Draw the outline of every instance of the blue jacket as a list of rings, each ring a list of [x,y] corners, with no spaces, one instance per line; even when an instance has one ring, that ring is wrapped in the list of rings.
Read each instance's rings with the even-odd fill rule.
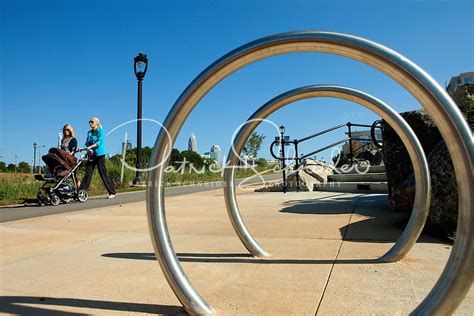
[[[104,143],[105,138],[105,134],[103,128],[99,127],[97,127],[96,131],[90,130],[87,135],[87,138],[85,143],[85,147],[92,146],[90,145],[95,144],[98,146],[91,149],[94,151],[95,156],[102,156],[106,154],[106,151]]]

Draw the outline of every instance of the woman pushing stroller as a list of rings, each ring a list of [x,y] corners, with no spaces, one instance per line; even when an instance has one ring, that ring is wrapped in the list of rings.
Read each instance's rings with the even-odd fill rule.
[[[49,149],[48,153],[42,157],[49,169],[50,173],[46,178],[62,177],[68,174],[75,167],[77,163],[77,159],[74,155],[76,151],[77,145],[77,141],[75,137],[74,130],[70,124],[66,124],[63,128],[63,137],[59,148],[53,147]],[[77,179],[77,175],[75,178]]]
[[[77,143],[72,126],[67,123],[63,128],[63,137],[60,148],[53,147],[49,150],[48,154],[42,157],[52,173],[50,177],[44,177],[41,175],[35,175],[35,179],[45,182],[38,192],[37,197],[40,205],[45,205],[49,203],[53,205],[57,205],[62,201],[67,203],[75,199],[81,202],[86,202],[88,198],[87,190],[90,184],[94,169],[97,164],[100,176],[109,193],[108,199],[114,198],[116,193],[112,183],[106,172],[105,159],[104,132],[99,120],[93,116],[88,123],[92,129],[88,132],[85,147],[77,149]],[[80,185],[76,175],[76,170],[84,159],[87,159],[86,170],[83,181]],[[78,161],[74,155],[77,151],[87,150],[87,155],[83,155]]]
[[[60,148],[53,147],[49,149],[48,154],[44,155],[42,158],[51,172],[44,176],[40,174],[35,175],[35,179],[45,182],[39,190],[37,195],[38,203],[42,205],[52,204],[54,207],[61,202],[68,203],[73,200],[77,200],[85,203],[88,199],[88,194],[86,190],[78,190],[79,182],[76,175],[76,171],[86,156],[82,157],[78,160],[74,155],[77,147],[77,141],[74,135],[74,131],[71,125],[67,124],[63,127],[63,138],[61,142]]]
[[[87,190],[90,184],[95,167],[98,166],[99,174],[109,194],[107,198],[111,199],[115,198],[116,192],[111,180],[107,174],[105,163],[105,158],[106,152],[104,142],[105,134],[99,119],[96,117],[92,117],[89,121],[89,125],[91,129],[87,134],[85,146],[79,150],[87,150],[89,159],[86,164],[86,169],[84,177],[80,186],[80,189]]]

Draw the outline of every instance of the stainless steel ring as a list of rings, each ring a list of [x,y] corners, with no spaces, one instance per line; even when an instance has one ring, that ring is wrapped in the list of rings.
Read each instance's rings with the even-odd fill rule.
[[[459,197],[459,217],[455,243],[445,268],[433,289],[413,313],[417,315],[444,314],[452,313],[464,298],[472,283],[474,272],[474,220],[471,194],[474,190],[473,163],[473,140],[470,129],[456,105],[440,85],[418,66],[403,56],[377,43],[358,37],[339,33],[312,31],[304,31],[279,34],[262,38],[244,45],[228,53],[206,68],[183,92],[170,111],[156,140],[150,161],[150,165],[157,165],[171,148],[183,124],[196,105],[215,85],[234,72],[256,61],[277,55],[298,52],[319,52],[339,55],[360,61],[381,71],[395,80],[416,98],[432,117],[446,143],[454,165]],[[167,227],[164,203],[164,176],[165,168],[163,164],[150,172],[147,193],[147,211],[150,232],[156,255],[168,282],[188,313],[193,314],[210,314],[214,311],[192,286],[181,267],[172,246]],[[169,133],[172,143],[168,143],[166,128]]]
[[[245,226],[240,213],[236,197],[234,180],[235,176],[235,169],[240,159],[240,154],[249,136],[262,121],[277,110],[294,102],[309,98],[324,97],[339,98],[354,102],[366,107],[379,115],[391,125],[397,133],[408,150],[413,166],[416,184],[415,202],[410,219],[402,235],[391,249],[378,260],[382,262],[394,262],[404,257],[416,242],[422,231],[426,221],[429,209],[431,187],[428,163],[421,145],[415,134],[405,120],[393,109],[382,101],[366,93],[350,88],[332,85],[315,85],[294,89],[279,95],[266,103],[254,112],[238,132],[229,153],[224,174],[224,193],[227,211],[234,229],[244,245],[253,256],[264,257],[269,254],[258,244]]]

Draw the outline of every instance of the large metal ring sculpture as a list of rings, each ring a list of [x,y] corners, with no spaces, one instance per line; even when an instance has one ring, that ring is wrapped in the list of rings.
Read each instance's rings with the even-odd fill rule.
[[[299,88],[283,93],[269,101],[254,112],[236,135],[229,153],[224,174],[224,193],[227,211],[234,228],[242,242],[252,255],[259,257],[264,257],[268,255],[266,251],[260,247],[246,228],[241,216],[237,202],[234,183],[235,169],[240,159],[240,153],[247,139],[261,121],[277,110],[291,103],[308,98],[323,97],[339,98],[355,102],[366,107],[379,115],[390,124],[401,138],[409,153],[413,165],[416,183],[415,203],[409,222],[401,236],[395,244],[384,256],[378,259],[382,262],[391,262],[396,261],[404,257],[416,242],[425,224],[429,210],[430,196],[430,177],[428,163],[422,147],[413,131],[406,121],[394,110],[382,101],[366,93],[345,87],[330,85],[316,85]]]
[[[455,242],[446,266],[439,279],[429,294],[412,313],[417,315],[448,314],[454,311],[463,299],[472,284],[474,272],[474,218],[471,195],[474,187],[473,166],[473,141],[470,129],[456,105],[439,84],[415,64],[401,55],[381,45],[362,38],[338,33],[310,31],[279,34],[263,38],[246,44],[223,56],[203,71],[182,93],[170,111],[156,140],[150,164],[160,166],[150,171],[147,195],[147,211],[150,232],[156,255],[167,280],[187,312],[191,314],[210,314],[214,311],[192,286],[180,265],[172,246],[166,221],[164,202],[164,175],[166,164],[160,161],[170,150],[185,120],[200,100],[218,83],[232,73],[256,61],[277,55],[298,52],[319,52],[339,55],[360,61],[385,73],[399,83],[418,100],[432,117],[448,147],[455,169],[459,200],[459,216]],[[173,143],[168,143],[165,128],[168,132]]]

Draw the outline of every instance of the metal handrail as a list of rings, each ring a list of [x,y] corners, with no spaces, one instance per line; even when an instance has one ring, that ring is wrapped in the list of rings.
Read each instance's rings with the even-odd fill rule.
[[[304,155],[299,158],[301,160],[318,153],[335,146],[345,142],[347,141],[347,137],[346,139],[341,140],[337,142],[331,144],[323,147],[319,149],[308,154]]]
[[[345,123],[322,131],[311,135],[300,139],[299,138],[298,143],[305,141],[310,139],[327,133],[343,127],[350,123]]]
[[[307,157],[337,145],[343,142],[348,140],[365,141],[369,141],[373,142],[376,146],[380,148],[378,142],[375,137],[374,129],[377,128],[376,124],[380,123],[380,120],[376,120],[372,125],[362,124],[358,124],[349,122],[335,126],[300,139],[296,139],[291,141],[286,141],[283,139],[284,144],[292,144],[296,145],[302,142],[327,133],[338,129],[346,126],[350,129],[352,126],[361,127],[366,127],[371,128],[371,138],[355,138],[350,135],[352,131],[348,131],[350,136],[345,139],[333,144],[329,145],[303,156],[303,157]],[[276,156],[273,152],[274,145],[281,143],[281,139],[273,141],[270,147],[270,151],[273,158],[281,160],[281,157]],[[296,157],[292,158],[289,157],[284,160],[296,160]],[[302,159],[302,156],[297,159]]]
[[[353,140],[360,141],[371,141],[378,148],[382,148],[375,136],[375,128],[381,128],[376,126],[381,122],[378,120],[371,125],[348,122],[324,130],[299,139],[290,140],[286,140],[283,133],[272,142],[270,146],[270,153],[272,157],[282,162],[283,183],[282,184],[283,191],[285,194],[287,189],[286,182],[286,168],[285,161],[290,160],[295,161],[295,169],[298,170],[302,160],[313,155],[345,142],[349,141],[349,156],[351,167],[354,162],[354,151],[352,143]],[[344,127],[348,127],[348,137],[341,140],[320,148],[298,158],[298,146],[300,143],[338,129]],[[352,137],[352,132],[351,128],[354,127],[367,127],[371,128],[370,132],[371,138],[358,138]],[[295,148],[295,156],[291,157],[285,157],[284,146],[292,144]],[[280,144],[282,146],[281,151],[281,155],[277,156],[274,152],[273,149],[276,144]],[[296,190],[300,192],[300,182],[299,173],[296,176]],[[356,151],[365,146],[358,147]]]

